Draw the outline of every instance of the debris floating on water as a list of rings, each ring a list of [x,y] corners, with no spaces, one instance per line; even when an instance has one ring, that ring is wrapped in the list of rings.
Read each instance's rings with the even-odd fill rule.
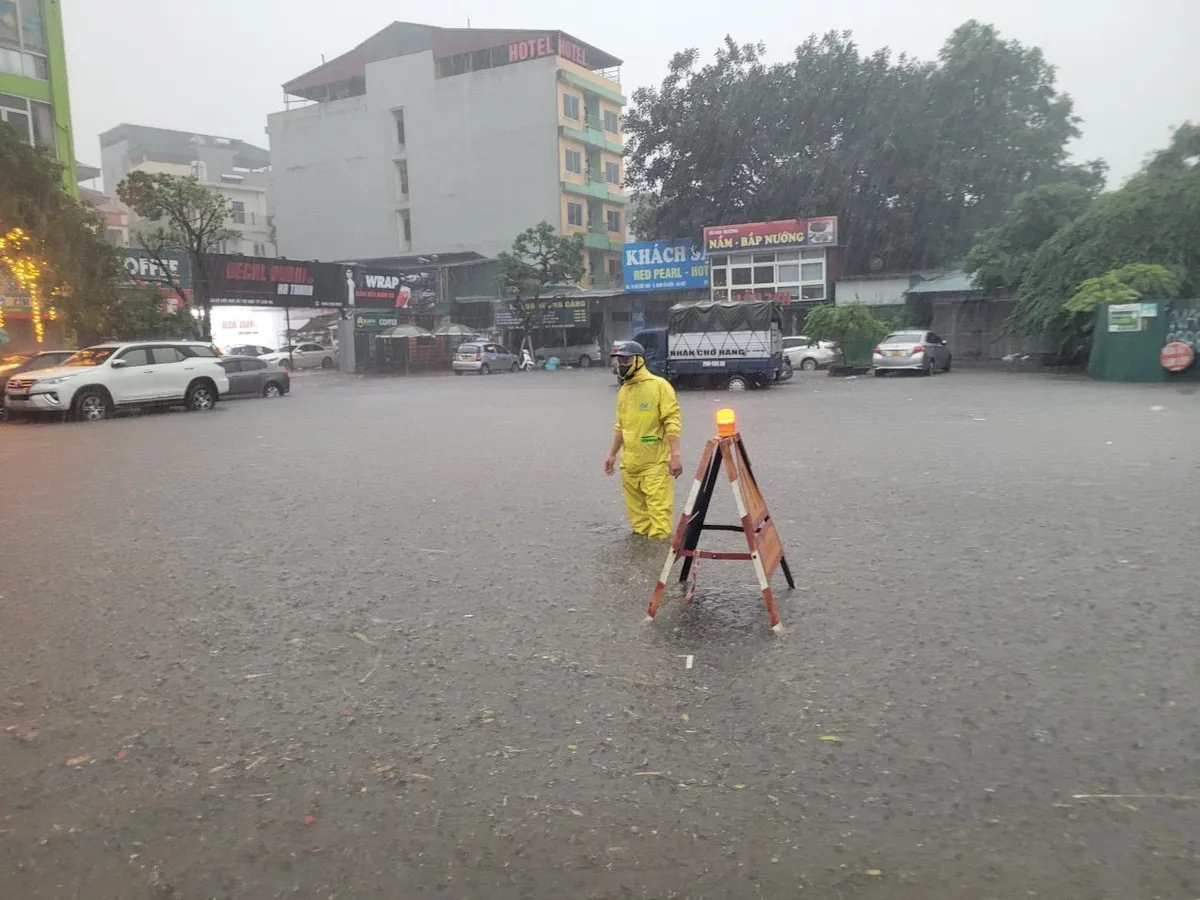
[[[842,743],[842,739],[835,735],[822,735],[819,740],[822,742],[831,743],[835,743],[839,744]]]

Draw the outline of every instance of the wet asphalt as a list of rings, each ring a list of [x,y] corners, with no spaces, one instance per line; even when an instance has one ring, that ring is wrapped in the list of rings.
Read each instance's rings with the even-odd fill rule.
[[[768,393],[684,393],[684,497],[717,408],[731,401],[799,584],[791,593],[776,576],[785,633],[772,636],[747,563],[704,562],[693,607],[672,591],[654,626],[641,621],[664,553],[627,535],[618,484],[601,473],[616,397],[609,375],[598,371],[382,380],[301,375],[285,400],[227,403],[211,414],[165,413],[91,425],[0,425],[4,531],[0,544],[0,900],[355,898],[965,898],[1194,898],[1200,895],[1200,466],[1200,395],[1166,388],[963,371],[937,377],[840,380],[806,374]],[[735,521],[727,484],[720,482],[710,521]],[[737,549],[737,536],[717,535],[708,546]]]

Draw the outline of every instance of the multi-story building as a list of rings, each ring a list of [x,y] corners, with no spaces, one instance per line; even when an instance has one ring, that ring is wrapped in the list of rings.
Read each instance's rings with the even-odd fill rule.
[[[268,151],[239,140],[137,125],[122,124],[101,134],[101,168],[106,189],[112,194],[126,176],[135,171],[196,177],[202,184],[215,190],[228,200],[231,212],[226,227],[238,233],[238,237],[225,243],[220,252],[270,257],[277,255],[268,202],[268,188],[270,177],[270,155]],[[139,219],[130,213],[129,230],[137,232]]]
[[[0,120],[12,126],[21,137],[32,144],[48,148],[64,165],[64,188],[74,196],[77,190],[73,134],[71,120],[60,0],[0,0]]]
[[[508,249],[519,232],[545,219],[563,232],[584,234],[588,285],[606,285],[621,278],[620,248],[625,239],[627,198],[623,185],[622,95],[619,80],[620,60],[561,32],[442,28],[397,21],[341,56],[283,85],[290,107],[269,117],[274,211],[280,252],[290,257],[347,260],[403,258],[468,252],[491,256]]]

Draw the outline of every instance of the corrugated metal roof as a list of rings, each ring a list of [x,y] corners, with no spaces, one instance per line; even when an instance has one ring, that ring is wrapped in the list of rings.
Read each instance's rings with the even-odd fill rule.
[[[967,293],[984,290],[975,285],[973,276],[962,270],[954,270],[940,276],[920,282],[904,293],[909,294],[960,293]]]

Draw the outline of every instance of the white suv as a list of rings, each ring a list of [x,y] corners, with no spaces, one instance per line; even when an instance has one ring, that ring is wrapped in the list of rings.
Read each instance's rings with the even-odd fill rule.
[[[99,344],[77,352],[58,367],[21,375],[10,379],[5,390],[4,405],[11,418],[47,413],[70,414],[82,421],[100,421],[119,408],[183,405],[192,410],[210,410],[229,388],[228,376],[219,363],[220,357],[211,344],[185,341]]]

